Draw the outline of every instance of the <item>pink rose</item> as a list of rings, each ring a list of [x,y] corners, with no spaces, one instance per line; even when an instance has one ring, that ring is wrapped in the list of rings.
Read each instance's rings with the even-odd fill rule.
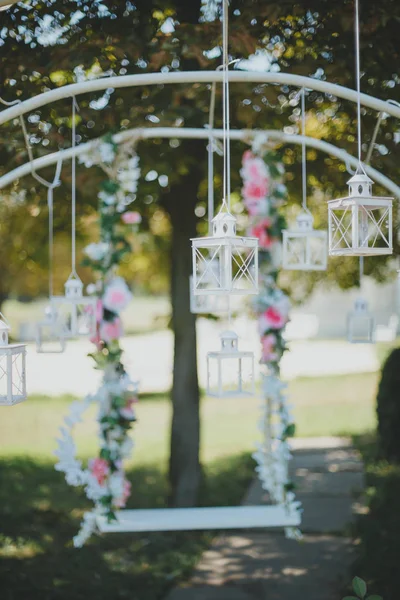
[[[139,212],[131,211],[129,211],[122,214],[121,218],[124,223],[129,225],[133,224],[137,224],[141,223],[142,219],[142,218]]]
[[[269,179],[270,177],[268,168],[266,164],[262,158],[251,155],[250,156],[245,154],[243,157],[241,173],[242,177],[245,181],[264,181],[268,186]]]
[[[90,470],[92,474],[97,480],[100,485],[104,483],[110,471],[109,466],[106,460],[101,458],[97,458],[90,460],[88,465]]]
[[[275,334],[268,334],[261,337],[262,353],[262,362],[266,362],[265,363],[277,360],[278,357],[275,351],[275,346],[277,340]]]
[[[114,312],[118,313],[126,307],[132,299],[132,295],[125,281],[120,277],[114,277],[106,288],[102,299],[104,308]]]
[[[251,150],[246,150],[243,155],[242,160],[243,165],[246,162],[255,158],[254,155]]]
[[[275,307],[271,306],[260,316],[258,321],[260,333],[262,335],[270,329],[279,329],[283,328],[287,321],[287,318],[278,310]]]
[[[250,180],[245,183],[242,192],[245,201],[252,200],[260,200],[266,197],[268,193],[268,188],[267,181],[262,179],[255,180]]]
[[[259,242],[259,247],[262,249],[268,249],[271,247],[273,240],[268,231],[268,229],[271,225],[271,220],[266,218],[261,220],[256,224],[252,226],[249,231],[249,236],[258,238]]]
[[[118,340],[123,335],[123,331],[121,319],[117,317],[112,321],[103,321],[100,325],[100,337],[104,342],[109,343],[114,340]]]
[[[129,497],[131,493],[131,483],[126,479],[124,479],[123,488],[123,494],[120,499],[115,499],[114,504],[116,508],[121,508],[125,507],[127,500]]]

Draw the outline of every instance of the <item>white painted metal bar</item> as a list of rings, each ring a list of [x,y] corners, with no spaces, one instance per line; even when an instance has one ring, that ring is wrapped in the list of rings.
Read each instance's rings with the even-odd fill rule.
[[[100,91],[110,88],[122,88],[155,85],[162,85],[222,82],[224,74],[220,71],[181,71],[183,72],[150,73],[108,77],[71,84],[47,91],[4,110],[0,112],[0,125],[21,115],[35,110],[50,103],[66,98],[92,92]],[[309,77],[286,73],[258,72],[235,70],[228,73],[229,83],[245,83],[289,85],[293,87],[310,89],[354,102],[357,102],[357,91],[335,84]],[[396,118],[400,118],[400,107],[383,100],[361,93],[361,104],[378,112],[382,111]]]
[[[166,138],[193,139],[209,139],[211,133],[208,129],[196,128],[150,127],[131,129],[116,134],[112,137],[116,143],[121,143],[132,138],[143,139]],[[319,139],[304,136],[305,141],[307,146],[323,152],[334,157],[355,168],[358,164],[358,159],[332,144]],[[87,152],[96,141],[80,145],[74,149],[70,148],[35,159],[32,164],[35,171],[56,163],[59,159],[61,152],[63,162],[68,160],[74,155],[78,155]],[[369,165],[364,165],[366,173],[376,182],[388,190],[396,197],[400,199],[400,187],[387,177]],[[289,144],[301,145],[303,141],[303,136],[289,134],[275,130],[265,130],[264,133],[273,141]],[[31,172],[31,165],[29,162],[0,177],[0,189]],[[231,139],[248,142],[259,130],[230,130]],[[221,129],[213,129],[212,137],[222,139],[223,133]]]
[[[219,507],[189,508],[121,510],[117,514],[117,521],[108,523],[105,517],[97,517],[97,524],[101,532],[108,533],[128,532],[208,530],[213,529],[225,530],[230,529],[265,528],[299,526],[301,521],[301,512],[294,508],[289,509],[283,505],[260,505],[258,506]]]

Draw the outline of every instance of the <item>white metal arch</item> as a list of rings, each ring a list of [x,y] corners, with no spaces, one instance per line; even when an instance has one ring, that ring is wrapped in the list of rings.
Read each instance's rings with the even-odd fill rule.
[[[185,139],[200,139],[209,140],[211,130],[198,128],[149,127],[132,129],[115,134],[113,138],[117,144],[132,139],[176,138]],[[63,160],[69,160],[73,155],[77,156],[88,151],[98,140],[94,140],[73,148],[49,154],[43,157],[35,159],[32,164],[28,162],[0,177],[0,190],[16,180],[29,174],[32,168],[36,171],[47,166],[57,163],[61,155]],[[358,159],[332,144],[312,137],[288,134],[277,130],[265,130],[264,132],[270,140],[287,144],[301,144],[304,140],[307,146],[323,152],[342,160],[345,164],[357,168]],[[400,187],[389,178],[370,166],[365,164],[365,169],[370,177],[389,191],[400,200]],[[230,130],[230,139],[248,141],[256,134],[258,130]],[[214,129],[211,134],[216,138],[222,138],[224,132],[220,129]]]
[[[185,71],[180,72],[151,73],[117,76],[71,84],[42,93],[4,110],[0,112],[0,125],[19,116],[51,103],[62,99],[95,91],[100,91],[110,88],[119,88],[158,85],[202,83],[222,82],[223,75],[221,71]],[[357,91],[342,86],[317,79],[288,73],[255,72],[235,70],[229,73],[229,83],[266,83],[284,85],[310,89],[355,102],[357,101]],[[361,103],[365,106],[379,112],[383,112],[400,119],[400,107],[390,103],[365,94],[361,94]]]

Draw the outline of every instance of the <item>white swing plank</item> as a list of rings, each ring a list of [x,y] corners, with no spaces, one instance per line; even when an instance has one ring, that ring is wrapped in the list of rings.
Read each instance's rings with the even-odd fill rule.
[[[188,508],[122,510],[117,513],[117,521],[108,523],[106,517],[98,517],[97,522],[100,531],[105,533],[120,532],[131,532],[195,530],[224,529],[259,528],[295,526],[300,525],[301,519],[300,511],[294,509],[290,510],[284,505],[275,505],[269,506],[262,505],[258,506],[216,507]]]

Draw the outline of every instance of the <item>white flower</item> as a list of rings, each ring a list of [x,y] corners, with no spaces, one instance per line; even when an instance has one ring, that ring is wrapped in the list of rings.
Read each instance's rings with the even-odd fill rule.
[[[103,260],[110,248],[109,244],[105,242],[100,242],[98,243],[92,243],[87,246],[84,250],[85,254],[92,260],[97,261]]]
[[[113,162],[115,157],[115,151],[114,146],[110,143],[104,142],[100,144],[99,151],[101,162],[108,164]]]
[[[98,194],[98,198],[108,206],[114,205],[116,203],[116,199],[115,195],[111,194],[108,194],[108,193],[104,191],[100,191]]]
[[[108,487],[111,494],[113,498],[117,498],[118,499],[122,497],[124,493],[124,473],[117,471],[110,475],[108,482]]]

